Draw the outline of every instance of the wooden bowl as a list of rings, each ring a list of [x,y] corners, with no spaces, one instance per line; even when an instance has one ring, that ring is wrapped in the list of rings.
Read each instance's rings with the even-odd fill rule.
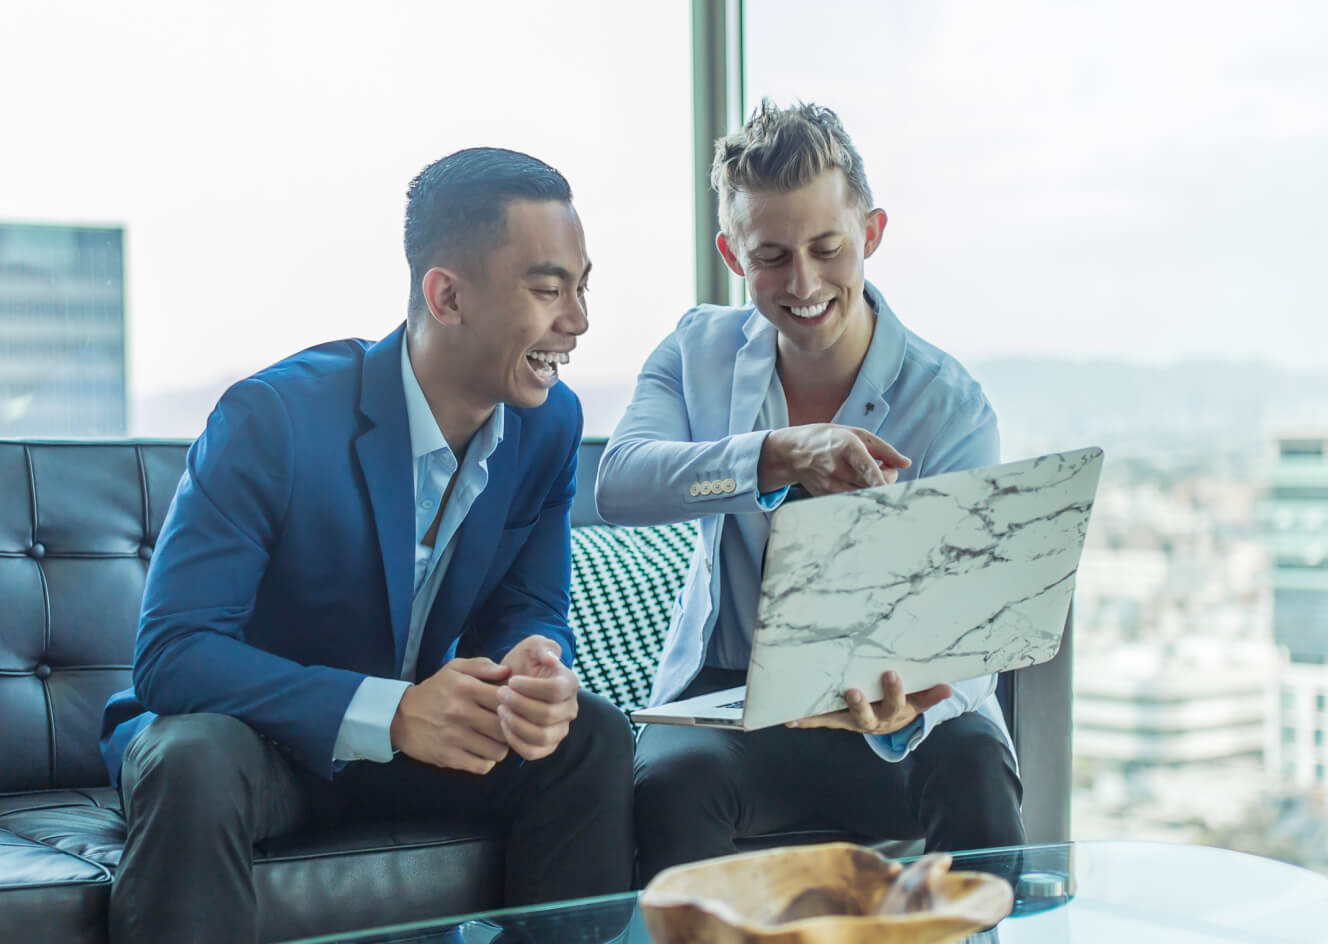
[[[927,856],[905,871],[900,864],[868,849],[845,842],[774,849],[702,861],[665,870],[648,883],[639,900],[654,944],[900,944],[950,944],[1009,915],[1014,899],[1009,884],[995,876],[977,872],[949,872],[949,856]]]

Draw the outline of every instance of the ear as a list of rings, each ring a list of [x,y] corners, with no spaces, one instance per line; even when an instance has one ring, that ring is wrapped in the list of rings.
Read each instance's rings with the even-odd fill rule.
[[[421,286],[426,305],[432,318],[441,324],[454,326],[460,323],[460,315],[458,297],[458,274],[453,270],[441,267],[432,267],[423,276]]]
[[[868,213],[866,221],[864,247],[864,259],[873,255],[883,239],[883,232],[887,222],[887,217],[885,211],[879,208],[874,208]]]
[[[716,247],[726,264],[733,273],[740,277],[745,277],[745,272],[723,232],[719,232],[716,237]]]

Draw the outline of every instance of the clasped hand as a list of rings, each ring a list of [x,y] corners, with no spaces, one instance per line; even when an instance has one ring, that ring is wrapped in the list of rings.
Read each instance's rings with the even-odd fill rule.
[[[406,689],[390,727],[393,747],[424,763],[484,775],[512,751],[530,761],[550,755],[562,741],[577,713],[578,681],[574,673],[560,662],[558,645],[544,636],[528,636],[497,663],[485,657],[454,659],[429,678]]]
[[[880,735],[892,733],[909,725],[927,709],[951,696],[952,690],[948,684],[940,684],[924,690],[906,694],[899,674],[891,670],[882,675],[883,699],[871,703],[860,689],[849,689],[844,695],[848,708],[787,723],[790,728],[827,728],[851,730],[866,734]]]

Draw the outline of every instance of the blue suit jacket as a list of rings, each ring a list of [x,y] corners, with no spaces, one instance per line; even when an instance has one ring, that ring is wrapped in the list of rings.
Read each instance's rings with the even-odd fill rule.
[[[157,713],[218,712],[236,716],[278,744],[293,760],[328,778],[334,771],[332,751],[346,708],[364,676],[400,677],[412,606],[414,528],[412,455],[401,375],[402,328],[376,344],[355,340],[332,342],[299,353],[233,386],[224,394],[192,449],[149,567],[134,655],[133,688],[111,696],[102,719],[102,751],[114,782],[129,742]],[[500,658],[521,639],[536,632],[558,641],[570,665],[573,642],[566,622],[570,573],[570,516],[582,415],[575,394],[559,383],[539,409],[506,408],[504,438],[488,461],[488,482],[456,534],[457,547],[425,627],[418,663],[419,678],[427,677],[456,652]]]

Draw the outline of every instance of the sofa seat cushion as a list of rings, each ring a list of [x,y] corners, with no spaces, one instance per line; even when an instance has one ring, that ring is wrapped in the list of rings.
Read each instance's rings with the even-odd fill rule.
[[[255,847],[254,868],[264,940],[282,940],[499,907],[503,883],[503,838],[472,824],[413,821],[355,824],[310,830],[268,840]],[[0,940],[105,940],[105,910],[112,875],[121,855],[125,832],[117,791],[106,788],[81,791],[40,791],[0,796]]]
[[[405,821],[346,825],[273,838],[255,848],[255,873],[263,940],[283,940],[439,917],[500,907],[504,872],[504,843],[501,837],[474,826],[435,822]]]
[[[105,937],[105,912],[111,881],[110,871],[103,866],[0,827],[0,941],[101,942]]]
[[[109,870],[94,863],[5,829],[0,830],[0,902],[5,901],[4,892],[25,886],[78,884],[107,882],[111,879]]]

